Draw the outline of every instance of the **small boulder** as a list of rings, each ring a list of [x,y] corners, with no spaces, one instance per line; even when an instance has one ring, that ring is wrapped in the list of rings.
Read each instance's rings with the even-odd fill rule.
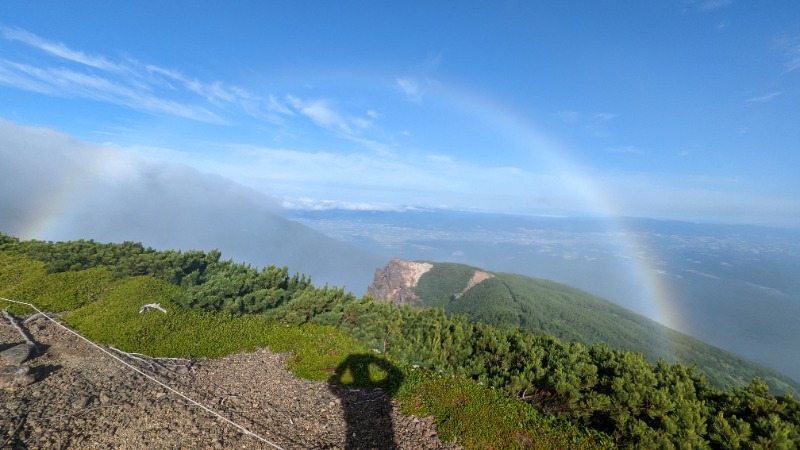
[[[34,376],[30,373],[30,369],[24,366],[8,365],[6,366],[0,366],[0,389],[23,387],[35,382]]]
[[[20,364],[28,359],[32,355],[34,348],[33,344],[25,343],[20,343],[0,352],[0,361],[1,361],[7,364],[15,365]]]

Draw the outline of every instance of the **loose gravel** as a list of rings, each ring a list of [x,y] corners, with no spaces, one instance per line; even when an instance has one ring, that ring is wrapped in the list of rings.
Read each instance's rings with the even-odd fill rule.
[[[314,382],[297,378],[285,369],[288,355],[274,353],[267,349],[237,354],[218,360],[172,360],[120,355],[124,360],[248,430],[251,435],[141,375],[39,315],[23,325],[36,342],[35,349],[26,361],[6,360],[1,354],[24,342],[15,330],[4,324],[0,328],[0,448],[89,449],[455,449],[456,445],[439,441],[432,419],[405,416],[399,412],[398,405],[380,390],[357,390],[323,382]]]

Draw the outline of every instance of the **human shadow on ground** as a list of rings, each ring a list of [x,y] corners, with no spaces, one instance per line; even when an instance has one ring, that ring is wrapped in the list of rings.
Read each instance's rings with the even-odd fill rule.
[[[372,354],[351,354],[337,367],[335,373],[329,380],[329,386],[332,392],[340,398],[346,422],[347,432],[345,448],[349,450],[362,449],[396,449],[392,419],[392,398],[399,388],[403,380],[403,374],[397,367],[384,359]]]

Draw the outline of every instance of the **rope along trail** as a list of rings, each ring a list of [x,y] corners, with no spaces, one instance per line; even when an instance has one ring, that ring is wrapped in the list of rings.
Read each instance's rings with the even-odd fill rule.
[[[196,401],[179,391],[162,382],[149,374],[130,364],[111,352],[50,317],[32,304],[15,300],[0,297],[0,300],[27,306],[31,308],[48,320],[94,347],[126,367],[134,371],[171,392],[229,424],[237,428],[245,434],[253,437],[261,442],[279,450],[286,450],[274,443],[251,431],[242,425],[231,420],[210,408]]]

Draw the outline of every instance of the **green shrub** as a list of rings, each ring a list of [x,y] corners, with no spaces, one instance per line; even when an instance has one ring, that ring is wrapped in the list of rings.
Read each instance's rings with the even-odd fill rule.
[[[466,448],[485,449],[541,448],[554,449],[596,449],[613,448],[610,438],[600,433],[585,431],[566,422],[560,422],[543,415],[530,405],[510,399],[498,392],[479,385],[471,380],[459,377],[435,377],[418,369],[409,372],[398,396],[403,403],[404,413],[435,417],[439,434],[443,439],[456,442]]]
[[[102,298],[64,317],[65,322],[89,338],[97,342],[114,346],[124,351],[142,353],[158,357],[218,358],[233,353],[267,347],[275,351],[294,353],[289,362],[290,367],[303,377],[320,380],[329,378],[332,368],[337,367],[349,354],[363,352],[365,348],[343,332],[334,328],[307,324],[301,326],[282,324],[257,315],[235,316],[226,312],[215,313],[182,308],[172,301],[181,288],[150,277],[135,277],[121,281]],[[158,303],[167,310],[166,314],[156,310],[139,313],[141,306],[151,303]]]

